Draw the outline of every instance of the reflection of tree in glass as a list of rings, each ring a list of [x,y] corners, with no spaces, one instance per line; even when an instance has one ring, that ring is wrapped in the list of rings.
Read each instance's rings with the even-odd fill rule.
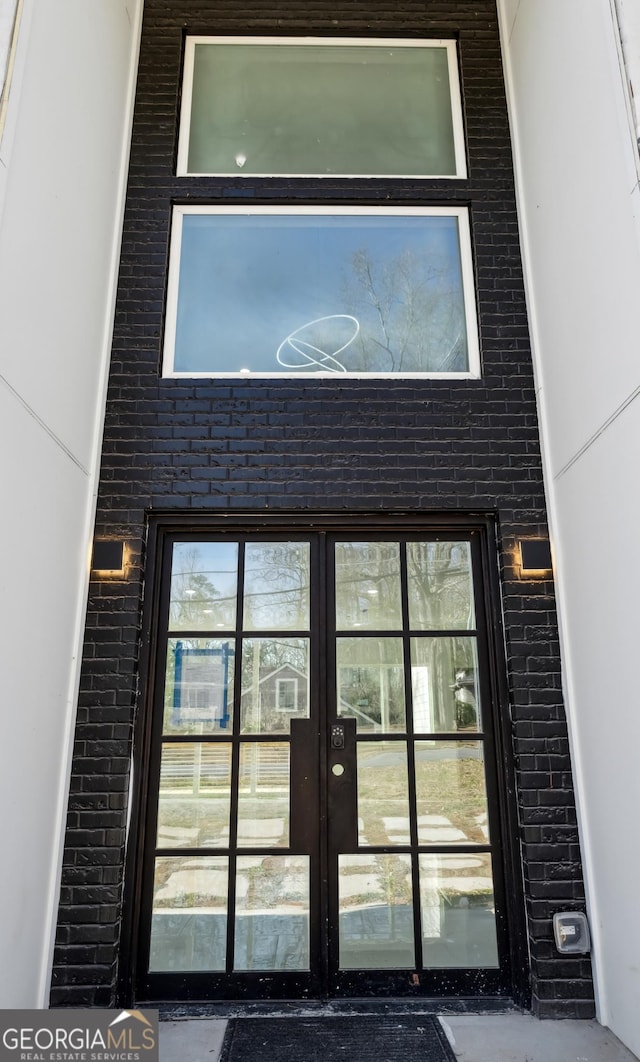
[[[204,571],[204,561],[199,550],[194,547],[187,550],[180,550],[177,560],[178,569],[172,572],[170,615],[169,625],[171,629],[179,630],[202,629],[208,622],[213,623],[211,619],[207,622],[207,616],[211,617],[215,608],[215,619],[229,619],[235,605],[235,597],[224,597],[209,577],[212,573]]]
[[[338,639],[338,649],[339,715],[355,715],[359,730],[390,731],[405,729],[404,675],[402,657],[402,643],[400,639]]]
[[[428,541],[407,543],[407,561],[411,627],[420,630],[442,630],[473,629],[475,621],[469,544],[464,542],[439,542]],[[428,670],[430,689],[430,701],[433,717],[430,729],[450,731],[477,726],[476,681],[476,667],[473,640],[466,638],[421,639],[417,644],[415,664]]]
[[[475,625],[472,593],[470,549],[467,542],[449,542],[419,541],[407,543],[407,560],[411,621],[412,628],[427,630],[472,629]]]
[[[460,279],[456,276],[450,259],[442,253],[423,255],[407,250],[390,259],[377,256],[364,247],[352,256],[352,274],[345,284],[346,312],[354,315],[360,323],[360,331],[354,343],[340,356],[349,371],[382,372],[443,372],[466,371],[468,367],[464,305]]]
[[[400,565],[399,546],[397,542],[341,542],[336,545],[336,595],[337,623],[339,630],[365,626],[370,629],[397,630],[401,628]]]
[[[309,621],[309,544],[302,542],[282,542],[278,543],[253,543],[247,546],[245,568],[244,625],[246,630],[271,629],[307,629]]]

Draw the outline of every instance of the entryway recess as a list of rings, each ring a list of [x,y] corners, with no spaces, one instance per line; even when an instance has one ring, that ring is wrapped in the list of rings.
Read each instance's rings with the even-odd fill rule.
[[[137,871],[136,997],[143,1000],[300,999],[373,996],[509,995],[511,991],[499,768],[495,637],[488,602],[486,538],[483,527],[359,524],[309,528],[282,520],[270,527],[159,529],[150,636],[144,820]]]

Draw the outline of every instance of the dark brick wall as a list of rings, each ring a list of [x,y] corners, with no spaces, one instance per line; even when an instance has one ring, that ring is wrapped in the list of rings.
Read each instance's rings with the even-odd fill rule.
[[[592,1016],[593,998],[589,960],[560,958],[553,945],[550,918],[555,910],[583,907],[584,897],[567,736],[562,703],[559,652],[552,583],[519,580],[512,557],[517,538],[546,533],[546,516],[500,51],[494,0],[368,0],[340,0],[330,6],[321,0],[146,0],[96,533],[125,536],[134,551],[127,581],[91,583],[51,1005],[112,1005],[116,999],[130,751],[135,719],[146,516],[152,512],[232,513],[294,510],[298,511],[443,513],[494,513],[499,536],[509,697],[534,1011],[545,1016]],[[469,204],[474,245],[483,375],[481,381],[376,380],[160,380],[159,371],[171,202],[291,201],[338,202]],[[441,35],[459,37],[470,179],[452,184],[448,181],[176,179],[174,175],[183,32]]]

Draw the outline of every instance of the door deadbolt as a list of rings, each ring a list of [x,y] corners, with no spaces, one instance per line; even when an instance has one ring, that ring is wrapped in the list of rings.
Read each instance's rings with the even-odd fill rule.
[[[343,749],[345,744],[345,730],[343,724],[332,724],[331,729],[331,738],[330,740],[332,749]]]

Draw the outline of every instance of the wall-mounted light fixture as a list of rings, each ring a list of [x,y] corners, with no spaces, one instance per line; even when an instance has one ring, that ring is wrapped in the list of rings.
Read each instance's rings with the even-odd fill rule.
[[[123,575],[125,563],[125,543],[121,540],[94,539],[91,567],[92,572],[99,575]]]
[[[519,543],[521,566],[521,574],[525,577],[550,574],[552,570],[552,560],[549,540],[540,538],[538,539],[522,539]]]

